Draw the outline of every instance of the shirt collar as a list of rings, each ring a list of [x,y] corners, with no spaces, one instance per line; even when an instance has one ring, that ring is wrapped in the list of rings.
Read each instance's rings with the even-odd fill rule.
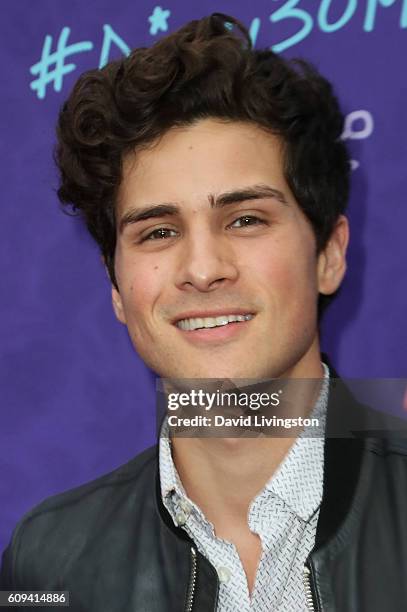
[[[169,428],[167,418],[165,418],[161,428],[159,443],[159,467],[161,491],[162,498],[164,502],[174,491],[182,497],[186,497],[186,494],[172,458],[171,441],[169,435]]]
[[[317,418],[319,425],[310,432],[305,429],[297,438],[287,454],[263,490],[278,496],[294,513],[307,522],[321,504],[323,488],[324,437],[329,390],[329,369],[323,362],[324,377],[318,398],[309,418]],[[311,433],[315,437],[310,437]]]

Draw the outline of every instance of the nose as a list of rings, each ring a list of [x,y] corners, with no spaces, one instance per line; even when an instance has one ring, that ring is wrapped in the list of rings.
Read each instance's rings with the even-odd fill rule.
[[[236,280],[238,276],[238,270],[232,247],[225,238],[208,230],[201,230],[198,235],[191,235],[184,242],[183,249],[179,252],[180,259],[176,283],[181,290],[190,290],[195,289],[202,292],[209,292]]]

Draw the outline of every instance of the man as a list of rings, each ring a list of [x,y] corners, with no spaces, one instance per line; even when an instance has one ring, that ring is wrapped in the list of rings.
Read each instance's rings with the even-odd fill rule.
[[[305,63],[291,64],[269,51],[253,51],[246,29],[235,19],[218,14],[190,23],[148,49],[137,49],[128,58],[82,76],[60,114],[56,157],[61,173],[60,199],[80,210],[101,251],[112,282],[112,303],[117,318],[126,325],[137,352],[158,375],[167,379],[318,380],[318,393],[312,405],[305,398],[296,402],[297,415],[319,415],[326,437],[167,437],[165,424],[159,443],[113,473],[44,502],[21,521],[4,556],[1,580],[3,590],[69,590],[71,609],[85,612],[224,611],[400,611],[407,606],[407,464],[405,439],[376,434],[384,428],[381,417],[357,403],[320,353],[317,321],[325,298],[334,294],[343,280],[349,231],[344,213],[348,196],[349,158],[340,137],[343,118],[328,82]]]

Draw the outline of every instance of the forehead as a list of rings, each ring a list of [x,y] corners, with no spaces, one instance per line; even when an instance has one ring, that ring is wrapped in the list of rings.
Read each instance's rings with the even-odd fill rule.
[[[238,185],[266,182],[287,193],[289,191],[283,174],[283,147],[280,139],[253,124],[238,122],[225,122],[214,119],[205,119],[187,127],[172,128],[150,147],[127,155],[123,162],[123,172],[118,201],[118,208],[121,212],[129,206],[139,205],[162,200],[173,200],[189,206],[197,205],[207,200],[207,194],[233,189]]]

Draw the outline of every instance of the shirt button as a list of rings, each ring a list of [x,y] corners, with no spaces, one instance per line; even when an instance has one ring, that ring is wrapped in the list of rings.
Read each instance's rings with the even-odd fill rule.
[[[178,511],[175,517],[177,525],[180,526],[182,526],[186,524],[187,518],[186,514],[182,511]]]
[[[219,567],[217,570],[218,575],[220,582],[225,583],[227,583],[229,580],[231,576],[231,574],[230,570],[226,567]]]
[[[180,506],[183,512],[188,515],[191,513],[192,508],[190,503],[185,499],[181,499],[179,503]]]

